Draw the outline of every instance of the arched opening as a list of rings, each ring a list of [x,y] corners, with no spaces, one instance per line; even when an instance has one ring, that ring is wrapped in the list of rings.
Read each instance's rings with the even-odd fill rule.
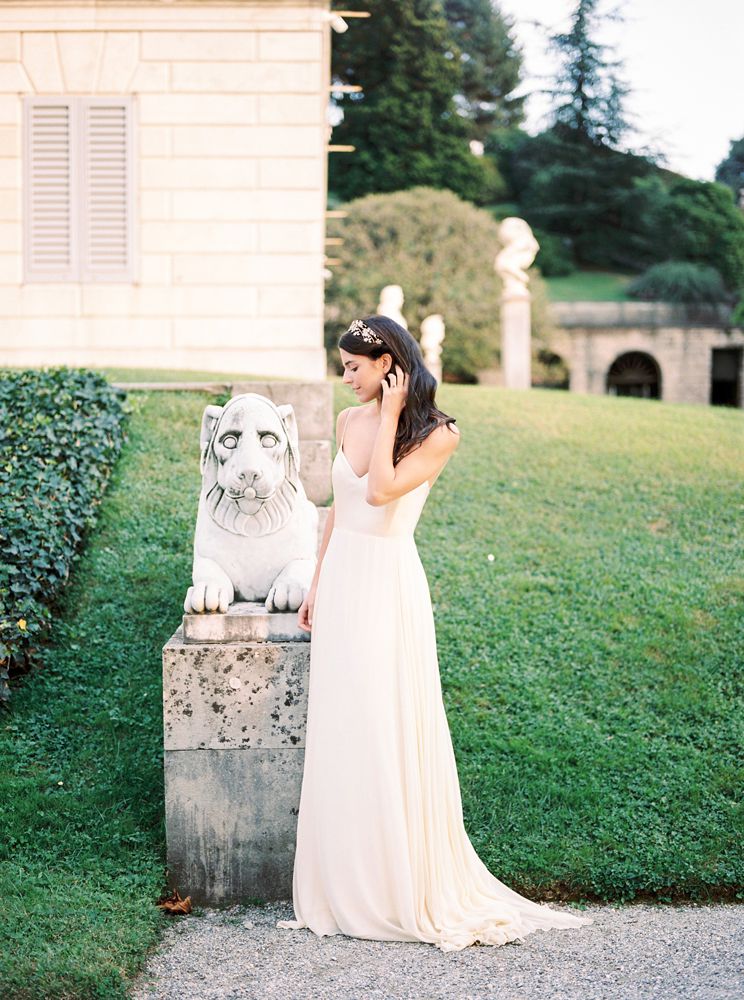
[[[562,389],[567,390],[569,386],[569,370],[563,359],[558,355],[546,349],[540,348],[533,359],[532,364],[531,386],[536,387]]]
[[[660,399],[661,374],[658,364],[652,356],[643,352],[634,351],[625,353],[617,357],[610,367],[606,380],[606,390],[608,394],[613,395]]]

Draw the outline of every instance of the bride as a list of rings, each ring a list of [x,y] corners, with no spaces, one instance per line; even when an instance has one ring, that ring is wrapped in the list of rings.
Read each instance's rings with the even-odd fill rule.
[[[278,921],[277,927],[373,939],[429,942],[446,952],[476,944],[503,945],[539,929],[576,928],[593,920],[526,899],[498,880],[479,859],[465,831],[457,768],[441,689],[434,619],[428,583],[413,534],[432,487],[460,442],[455,423],[434,404],[437,382],[425,367],[419,345],[410,333],[388,317],[370,316],[353,322],[338,342],[345,380],[362,404],[339,413],[337,429],[338,450],[332,466],[334,501],[327,520],[312,586],[298,613],[299,626],[312,633],[305,752],[293,877],[294,920]]]

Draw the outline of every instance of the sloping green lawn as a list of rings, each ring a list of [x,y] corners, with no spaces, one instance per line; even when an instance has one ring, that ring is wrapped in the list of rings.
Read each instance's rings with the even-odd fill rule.
[[[558,302],[587,301],[623,301],[628,299],[625,289],[634,276],[606,271],[577,271],[569,275],[544,279],[547,286],[549,300]]]
[[[443,689],[460,775],[466,826],[478,853],[497,877],[524,893],[539,899],[742,898],[742,681],[744,594],[741,539],[744,412],[629,399],[444,384],[437,401],[458,420],[463,441],[428,499],[416,535],[434,601]],[[190,569],[199,487],[199,429],[203,407],[214,399],[199,393],[132,393],[131,435],[100,511],[99,521],[67,590],[44,666],[16,683],[10,713],[0,716],[0,940],[2,998],[121,998],[168,919],[154,905],[164,889],[161,648],[178,626]],[[336,409],[354,403],[350,393],[336,382]]]

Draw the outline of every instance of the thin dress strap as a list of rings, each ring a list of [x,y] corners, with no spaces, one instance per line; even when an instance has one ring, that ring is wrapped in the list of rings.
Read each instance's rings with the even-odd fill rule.
[[[343,450],[343,443],[347,427],[349,422],[351,418],[352,408],[350,408],[345,419],[344,424],[342,431],[341,441],[339,445],[339,450]]]

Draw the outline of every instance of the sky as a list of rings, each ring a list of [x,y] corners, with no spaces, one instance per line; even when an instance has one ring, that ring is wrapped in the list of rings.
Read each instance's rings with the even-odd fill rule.
[[[608,56],[622,60],[621,79],[631,88],[624,106],[636,129],[626,137],[626,144],[637,150],[648,148],[665,156],[667,167],[696,179],[713,180],[717,164],[727,155],[730,141],[744,137],[744,0],[611,0],[598,9],[620,11],[623,22],[607,26],[598,40],[616,47]],[[566,30],[576,0],[496,0],[496,6],[514,21],[516,38],[523,52],[523,84],[517,93],[528,93],[550,84],[539,76],[551,73],[557,63],[546,50],[546,34]],[[528,131],[534,132],[544,127],[549,98],[532,92],[526,104]],[[537,23],[547,26],[548,32],[539,28]]]

